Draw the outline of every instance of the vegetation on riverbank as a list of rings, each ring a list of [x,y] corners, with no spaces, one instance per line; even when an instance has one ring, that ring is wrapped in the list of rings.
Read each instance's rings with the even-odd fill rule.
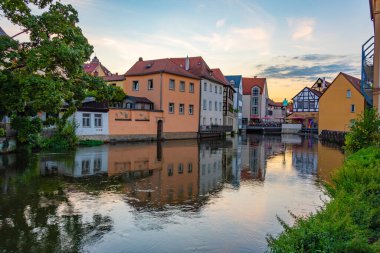
[[[284,230],[277,239],[270,235],[267,239],[271,252],[380,252],[380,152],[379,143],[376,139],[380,133],[380,125],[379,116],[375,111],[371,110],[364,113],[358,120],[346,138],[346,151],[352,153],[345,162],[341,169],[332,176],[332,184],[326,185],[326,190],[332,200],[314,215],[306,217],[295,217],[295,223],[293,227],[289,226],[279,218]]]

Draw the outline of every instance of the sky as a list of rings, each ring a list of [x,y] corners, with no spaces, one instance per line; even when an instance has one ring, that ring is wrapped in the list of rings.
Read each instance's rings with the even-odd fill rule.
[[[185,0],[62,0],[62,2],[72,4],[79,12],[79,26],[94,48],[94,53],[111,72],[123,74],[141,57],[146,60],[153,59],[192,56],[202,56],[211,68],[220,68],[225,75],[242,75],[246,77],[267,77],[269,96],[276,101],[281,101],[285,98],[290,99],[306,86],[311,86],[320,76],[331,82],[339,72],[344,72],[360,78],[360,68],[361,46],[373,33],[373,26],[370,17],[368,1],[362,0]],[[17,33],[18,29],[2,18],[0,24],[8,34]]]

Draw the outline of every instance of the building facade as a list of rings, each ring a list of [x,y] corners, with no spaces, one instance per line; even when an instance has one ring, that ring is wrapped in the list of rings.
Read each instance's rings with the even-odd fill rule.
[[[374,27],[374,48],[373,53],[374,51],[373,58],[373,105],[378,111],[380,114],[380,0],[371,0],[369,1],[370,5],[370,12]]]
[[[258,122],[262,120],[267,114],[268,96],[267,83],[266,78],[258,78],[256,77],[252,78],[248,78],[242,77],[243,91],[243,113],[242,124],[245,125],[249,124],[251,122]]]
[[[200,96],[200,89],[199,78],[184,70],[178,66],[170,59],[162,59],[145,61],[141,58],[125,73],[126,79],[124,86],[124,92],[131,96],[148,98],[153,104],[153,110],[162,111],[162,116],[157,115],[148,121],[153,121],[156,126],[157,138],[173,139],[192,138],[196,138],[199,130]]]
[[[235,91],[234,96],[234,108],[235,112],[237,112],[236,122],[237,126],[237,129],[242,129],[243,107],[243,100],[242,102],[243,95],[242,76],[240,75],[233,75],[229,76],[225,76],[229,84],[234,87]]]
[[[363,112],[366,107],[366,101],[360,89],[360,79],[354,77],[344,73],[339,73],[337,77],[319,98],[319,126],[318,130],[320,134],[322,130],[338,131],[342,131],[346,132],[349,131],[357,116]]]

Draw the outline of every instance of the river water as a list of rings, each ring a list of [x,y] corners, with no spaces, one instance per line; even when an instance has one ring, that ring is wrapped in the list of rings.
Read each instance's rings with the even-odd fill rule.
[[[225,140],[207,140],[199,143],[195,140],[171,141],[160,143],[143,143],[108,145],[80,148],[73,152],[57,153],[21,153],[0,156],[0,252],[265,252],[267,248],[266,235],[276,235],[283,230],[276,217],[277,216],[292,225],[293,219],[289,212],[299,215],[306,215],[317,210],[327,199],[320,182],[329,180],[331,173],[343,163],[344,156],[337,148],[325,146],[314,139],[297,136],[269,136],[243,135]]]

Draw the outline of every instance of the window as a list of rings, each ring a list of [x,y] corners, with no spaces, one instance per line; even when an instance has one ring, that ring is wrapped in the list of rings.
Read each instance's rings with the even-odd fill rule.
[[[99,159],[95,159],[94,162],[94,171],[100,171],[102,166],[101,167],[102,163],[102,159],[98,158]]]
[[[153,79],[149,79],[151,80],[148,80],[148,90],[153,90]]]
[[[90,120],[91,116],[90,113],[83,113],[82,116],[82,126],[84,127],[88,127],[92,126],[90,124]]]
[[[209,101],[209,110],[212,111],[212,101]]]
[[[175,80],[174,79],[170,79],[169,84],[169,89],[171,90],[175,90]]]
[[[183,174],[183,164],[181,163],[179,163],[178,168],[178,174]]]
[[[352,113],[355,112],[355,104],[351,104],[351,111]]]
[[[194,107],[193,105],[189,105],[189,115],[193,115]]]
[[[216,94],[217,92],[217,88],[219,87],[216,86],[214,88]]]
[[[255,106],[259,105],[258,104],[258,97],[253,97],[252,100],[252,104]]]
[[[204,86],[204,91],[207,91],[207,83],[205,81]]]
[[[184,81],[180,81],[180,90],[181,92],[185,92],[185,82]]]
[[[133,91],[138,91],[139,89],[139,82],[137,81],[133,81],[133,88],[132,86]]]
[[[349,88],[346,92],[346,97],[349,98],[351,97],[351,92]]]
[[[304,109],[307,109],[305,110],[309,109],[309,102],[308,101],[304,101]]]
[[[207,102],[204,98],[203,103],[203,110],[207,110]]]
[[[168,175],[169,176],[173,176],[173,165],[168,165],[167,169]]]
[[[96,114],[95,113],[94,118],[95,127],[100,128],[102,127],[102,114]]]
[[[215,100],[214,109],[215,107],[215,111],[218,111],[218,104]]]
[[[192,163],[188,163],[188,173],[192,173],[193,165]]]
[[[90,160],[82,160],[82,175],[88,174],[90,170]]]
[[[180,104],[179,107],[179,114],[184,114],[184,109],[185,111],[184,104]]]
[[[259,96],[260,90],[260,88],[256,87],[254,87],[252,91],[252,96]]]
[[[174,113],[174,103],[169,103],[169,113]]]
[[[252,107],[252,113],[250,114],[254,115],[258,115],[258,107]]]
[[[222,111],[222,102],[219,102],[219,111]]]
[[[189,91],[190,93],[194,93],[194,83],[190,83],[189,87]]]
[[[222,94],[222,87],[219,87],[219,94]]]

